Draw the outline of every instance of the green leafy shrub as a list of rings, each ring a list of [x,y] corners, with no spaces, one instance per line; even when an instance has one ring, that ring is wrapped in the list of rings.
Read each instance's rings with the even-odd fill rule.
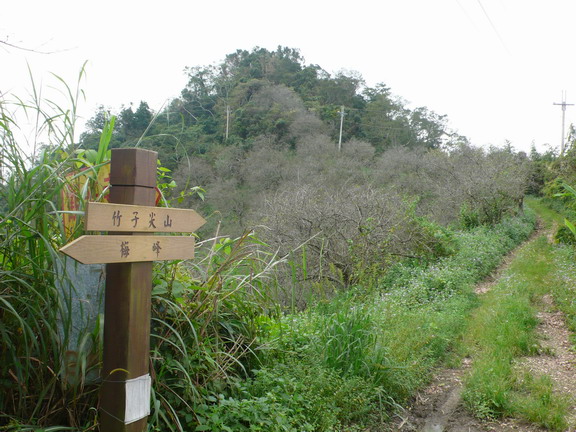
[[[467,229],[471,229],[477,227],[481,225],[481,220],[479,212],[475,209],[471,209],[468,204],[465,203],[460,209],[459,224],[462,228]]]
[[[500,261],[503,254],[522,241],[526,239],[535,226],[535,215],[527,210],[522,217],[505,219],[493,228],[483,226],[455,234],[456,251],[453,255],[441,259],[427,267],[416,266],[403,263],[393,267],[389,275],[382,279],[381,290],[390,291],[390,295],[396,300],[415,307],[422,304],[444,300],[454,294],[466,292],[467,288],[489,274]]]
[[[181,424],[192,424],[196,419],[186,420],[189,412],[200,409],[227,387],[227,383],[239,378],[248,376],[251,369],[259,363],[258,351],[267,334],[267,325],[277,313],[265,290],[264,283],[268,273],[277,263],[275,256],[264,251],[260,242],[248,233],[237,239],[222,238],[209,240],[206,244],[212,247],[200,250],[194,262],[189,265],[169,263],[157,266],[153,290],[152,331],[152,357],[156,374],[155,391],[161,407]],[[217,405],[226,407],[225,411],[241,413],[256,410],[265,401],[237,402],[224,396]],[[151,422],[153,426],[177,430],[172,421],[158,413]],[[219,413],[212,412],[212,420],[223,417]]]
[[[277,401],[274,394],[269,393],[261,397],[252,397],[237,399],[220,395],[212,405],[202,404],[195,408],[199,424],[194,427],[195,421],[190,425],[194,431],[211,431],[215,432],[226,431],[230,432],[255,431],[289,432],[304,431],[314,431],[312,427],[301,420],[296,422],[295,415],[286,405],[284,400]]]
[[[576,245],[576,237],[572,231],[568,227],[564,225],[560,225],[554,234],[554,238],[555,242],[564,244],[569,245]]]

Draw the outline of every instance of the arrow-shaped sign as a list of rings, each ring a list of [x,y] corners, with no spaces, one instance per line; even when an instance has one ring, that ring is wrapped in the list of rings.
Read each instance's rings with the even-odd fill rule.
[[[138,235],[121,235],[99,236],[84,235],[65,246],[59,250],[74,259],[84,264],[125,263],[134,262],[190,259],[194,257],[195,237]]]
[[[87,231],[156,232],[175,232],[190,233],[195,231],[206,222],[197,212],[191,209],[183,209],[117,204],[89,202],[87,205],[85,227]]]

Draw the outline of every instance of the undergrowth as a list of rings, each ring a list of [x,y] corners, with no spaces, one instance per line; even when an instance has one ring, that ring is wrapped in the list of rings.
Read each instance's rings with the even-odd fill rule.
[[[298,425],[299,430],[360,430],[384,423],[399,405],[408,401],[415,391],[428,382],[433,367],[444,361],[450,361],[456,342],[463,332],[465,320],[476,302],[472,290],[473,284],[493,270],[505,253],[528,236],[534,225],[534,215],[528,211],[523,218],[509,219],[493,228],[480,227],[458,234],[458,248],[454,255],[440,260],[427,268],[404,266],[397,268],[396,277],[384,280],[377,288],[357,286],[329,301],[322,302],[301,313],[284,316],[279,322],[270,322],[268,348],[260,358],[261,366],[252,371],[251,378],[236,383],[236,390],[221,396],[211,404],[204,405],[201,430],[217,430],[222,417],[233,405],[235,415],[244,418],[243,428],[234,423],[237,431],[254,427],[254,407],[265,403],[272,409],[277,401],[283,401],[284,410],[277,413],[285,428],[269,430],[290,430]]]

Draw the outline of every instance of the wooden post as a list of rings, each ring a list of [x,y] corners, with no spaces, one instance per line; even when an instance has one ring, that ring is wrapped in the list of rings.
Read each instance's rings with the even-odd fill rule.
[[[156,152],[138,149],[112,149],[110,181],[110,203],[88,203],[86,209],[86,231],[107,231],[108,235],[85,235],[62,247],[59,251],[84,264],[107,263],[106,272],[103,363],[100,396],[100,432],[142,432],[146,429],[150,406],[151,381],[149,371],[150,329],[152,274],[152,261],[159,260],[190,259],[194,257],[194,238],[190,236],[153,236],[152,233],[193,232],[204,224],[205,220],[192,209],[162,209],[155,207],[157,156]]]
[[[100,395],[100,432],[141,432],[146,430],[147,416],[135,421],[125,424],[127,415],[126,408],[132,401],[132,395],[136,387],[136,398],[146,392],[149,386],[150,316],[151,312],[152,262],[106,264],[105,314],[102,383]],[[156,197],[156,184],[157,152],[140,149],[113,149],[111,158],[110,191],[110,203],[154,206]],[[150,403],[146,394],[138,404],[147,409]],[[128,221],[132,215],[119,215]],[[115,234],[129,235],[132,233],[120,232]],[[134,380],[128,384],[126,380]]]

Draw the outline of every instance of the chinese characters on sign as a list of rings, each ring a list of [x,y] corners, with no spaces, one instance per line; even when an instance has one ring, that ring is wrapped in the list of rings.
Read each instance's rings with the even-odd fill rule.
[[[139,212],[138,211],[134,211],[133,213],[134,217],[130,220],[133,222],[134,222],[133,228],[136,228],[138,223],[139,218],[138,215]]]
[[[83,264],[110,263],[121,263],[190,259],[194,258],[195,239],[191,236],[163,236],[141,235],[91,235],[85,235],[73,241],[60,250]]]
[[[129,241],[122,241],[120,245],[120,254],[121,258],[128,258],[130,254]],[[157,258],[159,258],[162,247],[160,245],[160,241],[158,240],[152,244],[152,249],[153,253],[155,253]]]
[[[120,250],[122,259],[123,258],[127,258],[129,256],[130,252],[129,245],[128,247],[129,242],[128,241],[124,241],[122,242],[121,243]]]
[[[204,224],[205,220],[193,210],[122,204],[98,203],[89,202],[86,209],[85,227],[87,231],[103,231],[118,233],[112,236],[102,235],[85,235],[73,241],[60,250],[83,264],[143,262],[163,260],[192,259],[194,255],[194,236],[162,236],[138,235],[138,233],[192,233]]]
[[[166,217],[164,223],[164,227],[172,227],[172,218],[171,220],[170,215],[166,215]]]
[[[120,225],[122,216],[120,211],[118,210],[113,212],[112,220],[113,226],[115,226],[119,227]]]
[[[149,228],[156,228],[155,222],[155,218],[156,214],[153,212],[151,212],[149,216]]]
[[[123,216],[120,210],[114,210],[112,214],[112,227],[121,227],[121,220]],[[157,227],[155,223],[156,221],[156,212],[150,212],[148,216],[148,228],[156,229]],[[132,211],[133,217],[129,220],[133,223],[132,228],[138,228],[138,222],[140,219],[138,211]],[[163,223],[164,227],[172,227],[172,219],[169,214],[167,214]]]
[[[166,233],[173,232],[194,232],[206,222],[195,210],[131,205],[100,203],[89,202],[86,211],[86,221],[85,226],[87,231],[105,231],[112,232],[116,231],[131,232],[162,232]]]
[[[160,241],[156,241],[153,245],[152,248],[153,252],[155,252],[157,256],[158,258],[159,256],[161,248],[162,249],[160,245]]]

